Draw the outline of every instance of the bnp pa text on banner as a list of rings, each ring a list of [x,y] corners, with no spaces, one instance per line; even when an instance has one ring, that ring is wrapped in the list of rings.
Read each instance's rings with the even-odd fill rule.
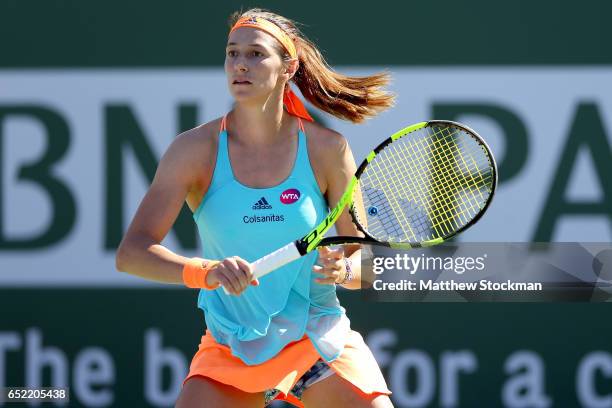
[[[362,258],[362,295],[368,301],[406,302],[419,301],[475,302],[492,301],[511,302],[515,301],[542,302],[568,301],[575,302],[603,302],[612,301],[612,243],[450,243],[428,248],[417,248],[410,250],[397,250],[372,246],[365,249]]]

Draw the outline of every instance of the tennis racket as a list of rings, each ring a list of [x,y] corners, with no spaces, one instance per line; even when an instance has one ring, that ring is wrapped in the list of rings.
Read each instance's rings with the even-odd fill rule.
[[[479,220],[490,204],[497,184],[497,172],[495,160],[485,141],[473,130],[457,122],[437,120],[413,124],[397,132],[372,150],[351,179],[339,202],[319,225],[302,237],[252,263],[255,278],[259,278],[284,265],[303,256],[319,247],[351,243],[362,243],[380,245],[401,249],[432,246],[443,242],[468,228]],[[346,236],[324,237],[325,233],[336,221],[347,205],[354,223],[365,237]]]

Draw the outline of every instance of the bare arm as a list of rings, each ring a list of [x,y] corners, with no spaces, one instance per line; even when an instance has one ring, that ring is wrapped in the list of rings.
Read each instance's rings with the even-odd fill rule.
[[[214,168],[214,156],[216,152],[214,140],[206,133],[206,129],[199,129],[180,135],[173,143],[162,158],[153,181],[142,201],[118,249],[116,256],[116,266],[118,270],[158,282],[178,284],[183,284],[183,269],[189,259],[171,251],[160,244],[174,223],[187,196],[201,200],[207,188]],[[249,263],[234,255],[219,261],[206,276],[206,283],[210,288],[221,284],[232,294],[237,295],[241,293],[251,284],[258,285],[257,281],[253,282],[252,268]],[[197,206],[196,200],[192,200],[193,207]],[[211,126],[216,129],[217,123]]]
[[[326,197],[330,207],[333,208],[339,201],[356,170],[356,166],[352,152],[345,138],[336,132],[327,131],[327,148],[323,150],[321,159],[324,164],[323,172],[327,186]],[[332,274],[328,279],[320,279],[320,283],[333,284],[337,275],[342,279],[346,274],[344,257],[350,258],[352,279],[342,286],[348,289],[361,289],[361,252],[359,244],[351,244],[334,251],[321,250],[320,255],[325,263],[323,269]],[[349,210],[345,208],[335,224],[338,235],[353,236],[363,236],[352,221]],[[361,203],[356,203],[358,208],[362,207]],[[316,268],[316,272],[321,273],[321,269]]]
[[[153,182],[144,197],[117,251],[116,258],[116,266],[118,270],[155,281],[169,283],[182,283],[182,268],[188,259],[171,251],[160,244],[174,223],[178,215],[187,195],[192,189],[198,186],[198,171],[206,171],[207,166],[201,163],[210,163],[210,157],[197,157],[193,152],[203,152],[203,156],[211,149],[202,148],[201,143],[205,142],[194,132],[180,135],[171,145],[160,161]]]

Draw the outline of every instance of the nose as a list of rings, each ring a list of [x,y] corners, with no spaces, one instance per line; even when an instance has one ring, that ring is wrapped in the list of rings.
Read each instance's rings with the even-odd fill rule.
[[[236,70],[237,70],[240,72],[247,72],[248,70],[248,66],[244,58],[243,57],[239,57],[236,62],[235,65]]]

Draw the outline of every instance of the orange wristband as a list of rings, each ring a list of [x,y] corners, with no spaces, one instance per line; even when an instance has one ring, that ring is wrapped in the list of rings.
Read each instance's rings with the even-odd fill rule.
[[[207,285],[206,278],[208,273],[213,267],[219,263],[219,261],[211,261],[203,262],[202,259],[192,258],[184,265],[182,275],[184,285],[190,288],[201,288],[209,290],[213,290],[219,287],[218,283],[215,287]]]

